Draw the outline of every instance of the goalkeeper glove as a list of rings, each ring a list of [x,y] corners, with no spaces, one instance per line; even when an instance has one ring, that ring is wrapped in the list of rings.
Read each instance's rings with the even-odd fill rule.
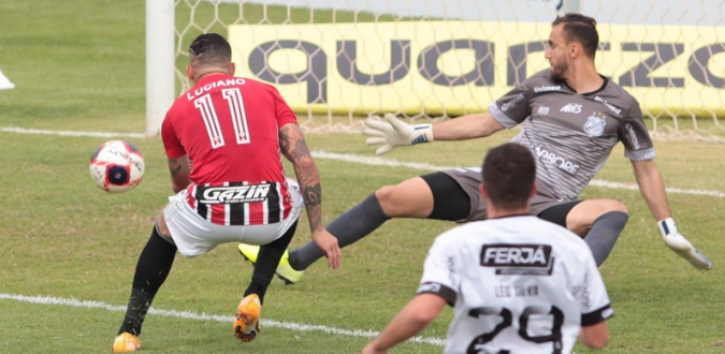
[[[657,223],[663,239],[667,246],[676,253],[690,262],[690,264],[696,268],[701,269],[708,270],[712,268],[712,264],[708,258],[698,250],[682,235],[678,231],[675,222],[672,218],[667,218]]]
[[[376,155],[382,155],[390,151],[393,147],[400,146],[431,142],[433,141],[432,124],[424,124],[410,125],[396,118],[395,115],[388,113],[383,116],[387,122],[383,121],[376,117],[367,118],[364,122],[365,128],[362,130],[364,135],[373,136],[366,139],[366,145],[378,145],[382,144],[384,145],[376,150]]]

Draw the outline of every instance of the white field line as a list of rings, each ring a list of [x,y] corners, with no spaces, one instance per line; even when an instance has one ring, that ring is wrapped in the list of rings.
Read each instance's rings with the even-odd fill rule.
[[[321,151],[312,151],[314,158],[334,160],[367,165],[409,168],[419,170],[436,171],[459,168],[462,166],[441,166],[424,163],[404,162],[376,157],[372,157],[349,154],[344,154]],[[0,132],[23,134],[51,135],[81,137],[122,138],[126,137],[135,138],[141,138],[146,137],[145,134],[139,133],[88,132],[70,131],[61,131],[29,129],[14,127],[2,127]],[[670,187],[665,190],[672,194],[680,194],[704,196],[709,196],[719,198],[725,198],[725,192],[714,190],[701,190],[674,188]],[[590,182],[590,186],[613,189],[639,191],[637,184],[604,181],[595,179]]]
[[[117,137],[136,138],[143,138],[147,136],[142,133],[125,133],[103,132],[93,132],[71,131],[42,130],[40,129],[29,129],[14,127],[2,127],[0,131],[7,133],[25,134],[46,135],[66,136],[77,137],[88,137],[111,138]]]
[[[115,312],[125,312],[127,307],[123,306],[113,305],[98,301],[85,301],[74,299],[68,299],[46,296],[30,296],[4,293],[0,293],[0,300],[10,300],[34,304],[51,305],[80,308],[93,309],[98,309]],[[267,318],[263,318],[263,327],[271,327],[303,332],[321,332],[329,334],[353,337],[373,338],[377,336],[380,332],[361,330],[349,330],[326,326],[305,324],[290,322],[277,321]],[[221,322],[224,323],[233,323],[235,318],[233,316],[200,314],[186,311],[156,309],[152,307],[148,313],[156,316],[169,317],[193,320]],[[437,346],[445,346],[445,340],[432,337],[415,337],[408,341]]]
[[[425,163],[403,162],[375,157],[370,157],[351,154],[343,154],[320,151],[313,151],[313,157],[321,159],[327,159],[374,166],[402,167],[420,170],[437,171],[458,168],[462,166],[438,166]],[[667,187],[666,192],[674,194],[680,194],[710,196],[720,198],[725,198],[725,192],[713,190],[699,190],[675,188]],[[590,186],[613,189],[628,190],[638,191],[639,187],[635,184],[605,181],[595,179],[590,182]]]

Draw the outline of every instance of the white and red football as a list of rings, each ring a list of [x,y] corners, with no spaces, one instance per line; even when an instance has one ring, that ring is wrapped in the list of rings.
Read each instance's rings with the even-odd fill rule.
[[[126,141],[118,140],[113,140],[104,143],[93,153],[90,163],[90,173],[91,177],[98,187],[110,193],[119,193],[128,191],[134,188],[141,180],[144,174],[145,168],[143,156],[135,147]]]

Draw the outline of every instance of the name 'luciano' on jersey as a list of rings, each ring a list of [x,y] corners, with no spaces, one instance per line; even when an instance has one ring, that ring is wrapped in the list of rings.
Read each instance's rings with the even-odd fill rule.
[[[218,87],[240,86],[246,83],[245,79],[241,78],[230,78],[228,79],[220,80],[212,82],[207,84],[202,87],[195,87],[192,94],[192,90],[186,93],[187,99],[190,101],[200,96],[206,92]]]

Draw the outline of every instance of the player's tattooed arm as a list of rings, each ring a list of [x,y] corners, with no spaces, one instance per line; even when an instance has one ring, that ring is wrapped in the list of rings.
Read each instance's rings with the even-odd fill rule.
[[[322,195],[319,174],[303,135],[298,125],[290,122],[279,129],[279,143],[282,154],[292,163],[299,182],[307,213],[312,232],[322,230],[322,218],[321,207]]]
[[[172,188],[175,194],[186,188],[190,183],[189,174],[190,176],[190,167],[188,159],[186,155],[176,158],[172,159],[168,159],[168,166],[170,174],[172,181]]]
[[[321,212],[321,187],[318,179],[318,183],[315,185],[303,187],[302,193],[303,197],[307,210],[312,231],[318,231],[322,229]]]
[[[170,159],[168,160],[169,170],[172,177],[177,175],[181,172],[182,166],[179,164],[177,159]]]

